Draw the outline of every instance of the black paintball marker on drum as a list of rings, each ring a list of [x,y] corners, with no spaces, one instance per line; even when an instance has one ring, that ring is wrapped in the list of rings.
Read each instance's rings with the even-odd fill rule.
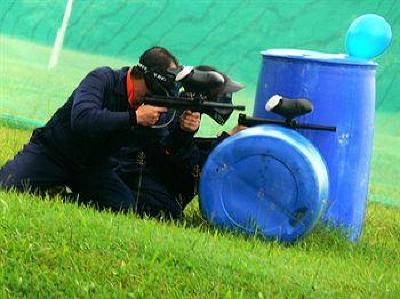
[[[265,107],[266,111],[274,113],[283,116],[286,120],[268,119],[248,116],[244,114],[239,114],[238,124],[248,127],[267,124],[277,124],[288,128],[295,129],[306,129],[328,131],[336,132],[336,127],[313,124],[300,123],[293,118],[312,112],[313,107],[310,101],[306,99],[290,99],[282,97],[275,95],[268,100]]]

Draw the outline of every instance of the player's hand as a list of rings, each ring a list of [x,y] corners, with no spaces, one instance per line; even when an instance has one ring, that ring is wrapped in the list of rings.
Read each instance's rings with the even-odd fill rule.
[[[165,107],[160,107],[148,105],[140,105],[136,111],[136,114],[137,124],[143,126],[151,126],[157,123],[159,119],[160,115],[160,113],[167,112],[167,108]]]
[[[180,120],[180,127],[183,131],[190,132],[195,132],[199,129],[201,117],[199,112],[196,112],[186,111],[181,115]]]
[[[234,128],[227,132],[228,134],[232,136],[241,131],[248,128],[248,127],[241,125],[236,125]]]

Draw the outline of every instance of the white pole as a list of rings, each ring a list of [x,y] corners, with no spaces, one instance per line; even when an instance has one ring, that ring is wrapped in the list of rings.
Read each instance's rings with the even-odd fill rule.
[[[52,51],[49,61],[48,65],[48,69],[52,69],[53,68],[57,65],[61,49],[62,49],[63,42],[68,23],[71,15],[72,7],[73,0],[68,0],[65,11],[61,28],[58,29],[55,42]]]

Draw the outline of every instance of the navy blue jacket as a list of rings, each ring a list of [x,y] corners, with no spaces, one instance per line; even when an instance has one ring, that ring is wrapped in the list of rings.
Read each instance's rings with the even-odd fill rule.
[[[73,166],[77,167],[94,165],[103,161],[122,146],[137,138],[140,129],[131,128],[126,87],[127,67],[117,70],[113,70],[108,67],[102,67],[94,70],[87,75],[73,92],[66,102],[53,116],[45,126],[34,131],[32,140],[46,145],[60,158]]]

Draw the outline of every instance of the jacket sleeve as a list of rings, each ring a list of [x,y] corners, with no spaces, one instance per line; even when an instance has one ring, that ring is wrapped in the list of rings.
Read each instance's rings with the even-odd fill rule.
[[[71,114],[71,129],[78,133],[91,138],[97,138],[102,136],[111,132],[122,131],[131,129],[129,118],[129,112],[116,112],[110,111],[104,108],[105,97],[107,96],[107,91],[112,90],[114,83],[112,69],[103,67],[96,69],[88,74],[75,91],[74,94],[73,104]]]

